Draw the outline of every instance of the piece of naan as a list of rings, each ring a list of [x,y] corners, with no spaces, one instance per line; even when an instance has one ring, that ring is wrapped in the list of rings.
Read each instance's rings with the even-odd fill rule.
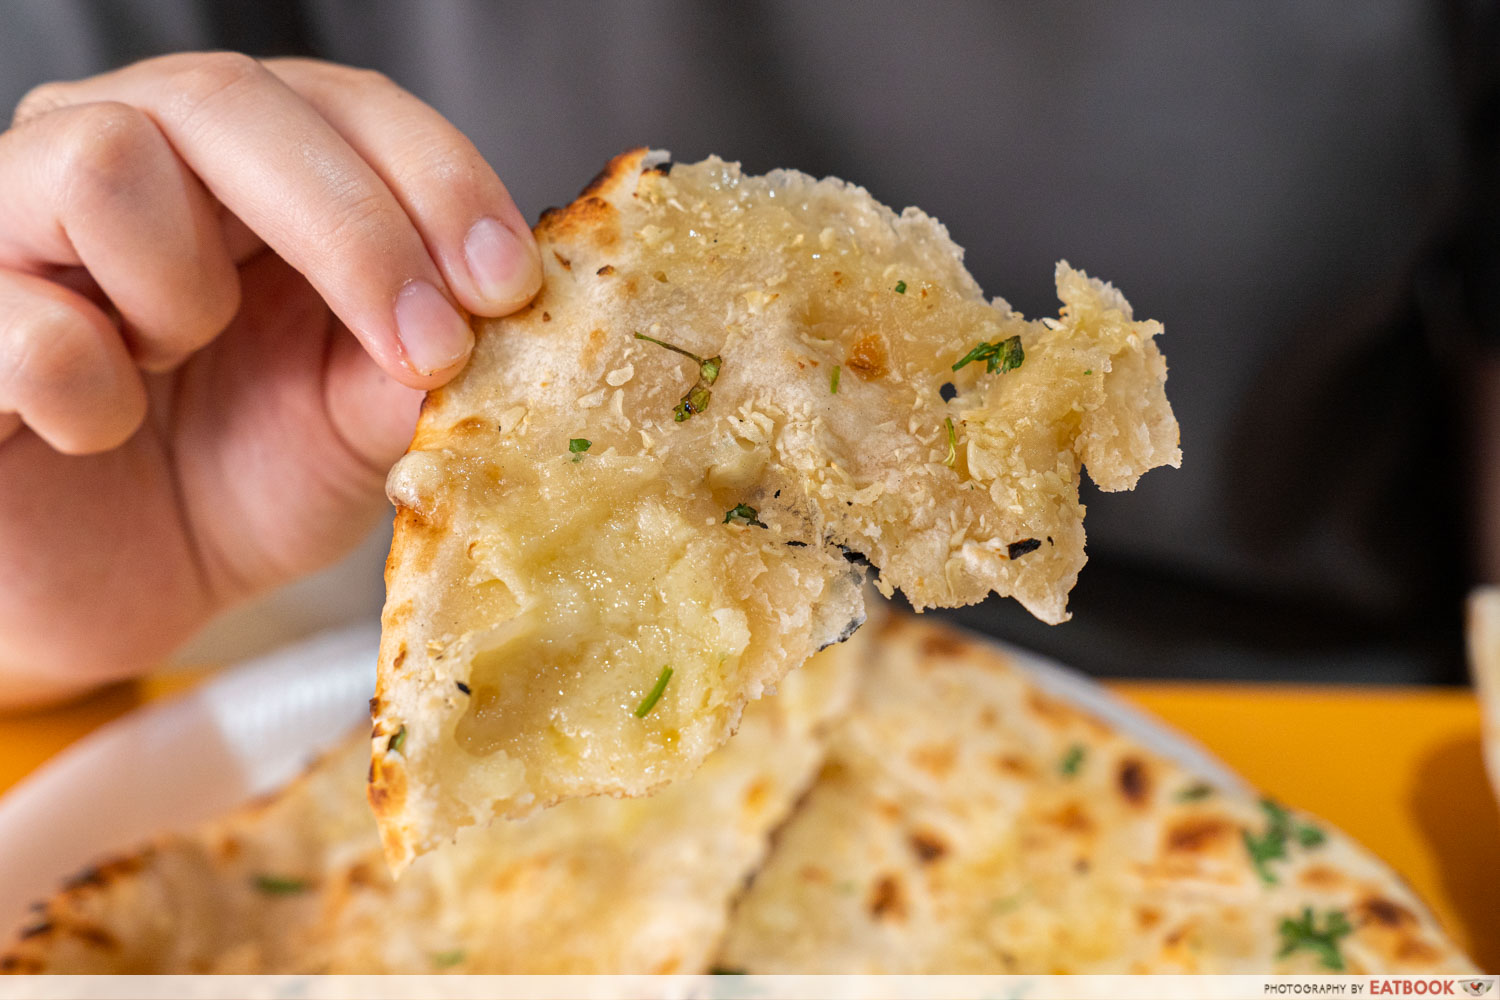
[[[1003,652],[976,640],[905,617],[894,619],[879,635],[850,712],[831,738],[822,776],[777,839],[775,850],[738,907],[717,965],[758,973],[1071,973],[1463,973],[1477,970],[1394,873],[1345,835],[1313,818],[1230,790],[1212,788],[1103,723],[1041,691]]]
[[[369,745],[362,732],[272,799],[196,831],[164,838],[150,848],[87,871],[47,904],[0,960],[0,971],[66,973],[586,973],[678,973],[704,970],[724,931],[730,902],[767,851],[769,838],[817,772],[827,723],[847,702],[861,648],[858,640],[823,652],[781,685],[781,692],[750,707],[733,742],[708,758],[699,773],[648,798],[575,800],[533,817],[465,831],[452,846],[417,861],[396,883],[386,868],[375,823],[364,797]]]
[[[1148,468],[1179,462],[1178,430],[1164,394],[1165,364],[1153,341],[1161,325],[1137,320],[1118,291],[1059,264],[1060,317],[1028,322],[1001,300],[986,301],[941,224],[913,208],[897,215],[851,184],[785,171],[750,177],[717,158],[686,166],[640,150],[617,157],[572,206],[545,214],[536,230],[545,266],[544,290],[521,315],[478,324],[474,357],[455,382],[429,396],[410,451],[389,474],[388,493],[398,509],[387,578],[370,792],[394,870],[468,826],[592,794],[637,795],[689,774],[733,732],[744,706],[819,648],[849,634],[862,621],[861,574],[845,554],[866,556],[884,593],[900,589],[917,608],[973,604],[993,592],[1013,596],[1048,623],[1066,618],[1066,596],[1085,560],[1080,467],[1104,490],[1129,489]]]

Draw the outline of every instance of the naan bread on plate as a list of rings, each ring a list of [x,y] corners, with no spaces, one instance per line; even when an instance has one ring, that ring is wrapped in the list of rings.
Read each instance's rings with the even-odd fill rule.
[[[1488,586],[1474,589],[1469,598],[1467,613],[1467,641],[1471,675],[1482,712],[1483,724],[1483,744],[1486,768],[1498,801],[1500,801],[1500,586]]]
[[[902,616],[881,630],[850,711],[831,738],[823,770],[736,910],[717,965],[757,973],[1453,973],[1477,971],[1393,872],[1343,834],[1302,813],[1203,784],[1172,762],[1144,749],[1092,717],[1042,692],[1005,653],[986,643]]]
[[[398,509],[387,575],[370,793],[394,871],[462,828],[591,794],[638,795],[688,774],[733,732],[744,707],[819,648],[846,636],[862,622],[861,571],[845,555],[866,556],[884,594],[899,588],[918,609],[1011,595],[1048,623],[1066,619],[1066,596],[1085,560],[1080,468],[1105,490],[1128,490],[1148,468],[1179,464],[1178,429],[1164,393],[1165,364],[1153,341],[1161,324],[1136,320],[1120,292],[1061,263],[1056,272],[1060,317],[1028,322],[1001,300],[985,300],[942,225],[914,208],[897,215],[856,186],[784,170],[753,177],[718,159],[668,166],[663,155],[639,150],[617,157],[570,207],[545,213],[536,230],[546,270],[543,291],[520,315],[477,324],[474,357],[454,383],[429,395],[410,451],[389,474],[388,493]]]
[[[857,641],[824,652],[782,683],[779,694],[751,706],[733,742],[711,756],[697,774],[649,798],[574,800],[534,817],[466,831],[454,844],[419,861],[396,883],[384,863],[379,837],[364,797],[369,744],[361,733],[276,797],[192,834],[166,837],[148,849],[83,874],[39,912],[34,923],[0,960],[0,971],[63,973],[429,973],[669,973],[702,971],[722,936],[731,900],[766,852],[770,835],[817,772],[825,726],[847,701],[861,644]]]

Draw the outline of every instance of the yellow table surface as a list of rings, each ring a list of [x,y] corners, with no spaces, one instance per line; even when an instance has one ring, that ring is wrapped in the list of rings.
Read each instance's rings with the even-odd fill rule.
[[[1258,787],[1286,803],[1312,811],[1352,835],[1392,865],[1433,908],[1445,926],[1487,972],[1500,972],[1500,810],[1485,778],[1480,747],[1480,712],[1471,691],[1427,688],[1329,688],[1192,683],[1114,682],[1108,686],[1196,739]],[[76,739],[135,706],[185,688],[204,675],[201,671],[119,685],[61,708],[0,716],[0,793]]]

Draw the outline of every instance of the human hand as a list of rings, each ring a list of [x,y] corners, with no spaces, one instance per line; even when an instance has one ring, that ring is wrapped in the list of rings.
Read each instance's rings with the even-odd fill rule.
[[[164,56],[78,82],[45,84],[27,95],[0,141],[0,576],[0,704],[40,701],[144,670],[174,649],[219,609],[333,561],[366,534],[384,508],[383,475],[408,444],[423,390],[446,383],[466,362],[473,336],[455,304],[477,315],[500,316],[524,305],[540,287],[540,262],[528,228],[501,182],[465,137],[431,108],[378,74],[307,60],[258,61],[228,52]]]

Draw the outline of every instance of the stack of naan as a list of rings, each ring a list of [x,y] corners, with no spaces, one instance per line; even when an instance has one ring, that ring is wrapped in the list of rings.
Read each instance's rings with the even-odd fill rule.
[[[1211,785],[1043,690],[1002,649],[945,628],[900,615],[824,652],[746,712],[739,733],[694,776],[647,798],[575,800],[526,818],[464,831],[455,843],[420,858],[393,882],[364,797],[364,741],[352,742],[273,800],[85,873],[45,906],[0,963],[15,972],[700,972],[712,969],[766,973],[1467,972],[1475,969],[1390,869],[1339,832],[1306,815]]]

